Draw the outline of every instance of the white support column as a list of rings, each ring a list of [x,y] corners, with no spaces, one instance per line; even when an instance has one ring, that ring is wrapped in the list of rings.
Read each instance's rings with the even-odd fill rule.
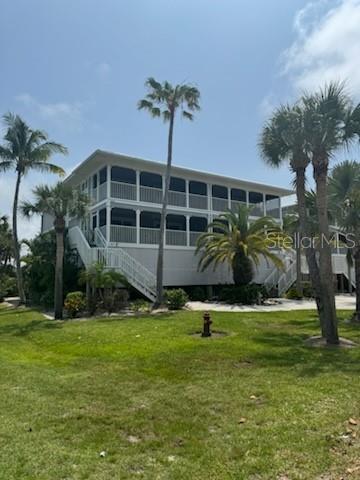
[[[97,185],[96,192],[96,203],[100,202],[99,201],[99,191],[100,187],[99,180],[100,180],[99,176],[99,172],[96,172],[97,183],[95,184]]]
[[[230,211],[231,209],[231,188],[229,187],[227,188],[228,194],[228,207]]]
[[[139,202],[140,200],[140,171],[138,170],[136,170],[136,201]]]
[[[263,193],[263,215],[266,216],[266,195],[267,194]]]
[[[186,208],[189,208],[189,180],[185,180],[185,187],[186,203]]]
[[[140,244],[140,211],[138,208],[136,211],[136,243],[139,244]]]
[[[106,203],[106,238],[107,242],[110,242],[111,223],[111,201],[108,199]]]
[[[190,217],[188,214],[186,217],[186,245],[189,246],[190,246]]]
[[[281,228],[283,227],[283,222],[282,205],[282,199],[283,198],[279,197],[279,216]]]
[[[249,209],[249,191],[244,192],[246,193],[246,205]]]
[[[111,166],[109,165],[107,165],[107,199],[110,199],[111,197]]]
[[[212,211],[212,186],[211,184],[207,184],[207,192],[208,206],[208,210],[211,211]]]

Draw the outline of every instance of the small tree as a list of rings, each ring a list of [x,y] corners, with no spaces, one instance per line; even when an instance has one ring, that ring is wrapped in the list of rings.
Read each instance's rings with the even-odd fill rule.
[[[55,296],[54,303],[56,319],[62,319],[63,313],[63,274],[64,252],[65,219],[67,216],[80,218],[84,216],[87,210],[88,200],[87,196],[60,182],[53,187],[43,186],[36,187],[33,191],[35,198],[35,203],[26,202],[22,202],[21,209],[24,216],[29,217],[34,214],[48,214],[54,218],[54,225],[56,236],[56,257],[55,280]]]

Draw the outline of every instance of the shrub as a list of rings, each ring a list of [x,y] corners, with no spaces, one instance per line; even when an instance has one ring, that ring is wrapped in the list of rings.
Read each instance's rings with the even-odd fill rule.
[[[299,296],[295,287],[291,287],[287,292],[285,296],[286,296],[287,299],[294,300],[300,300],[304,297],[300,295]]]
[[[6,274],[1,274],[0,277],[0,302],[4,301],[5,297],[13,295],[16,295],[17,291],[16,283],[16,279]]]
[[[303,296],[306,298],[314,298],[314,292],[312,287],[311,282],[305,281],[303,283]]]
[[[239,303],[249,305],[257,303],[261,300],[268,298],[268,293],[265,287],[260,285],[254,284],[249,284],[247,285],[238,286],[234,285],[225,287],[223,287],[220,292],[219,297],[220,300],[230,304]]]
[[[204,288],[200,286],[197,286],[190,290],[190,291],[189,295],[191,300],[196,301],[204,302],[207,298],[206,292]]]
[[[169,310],[178,310],[183,308],[189,299],[188,296],[184,290],[180,288],[176,289],[167,290],[165,296]]]
[[[146,313],[150,311],[151,307],[150,308],[150,303],[145,300],[141,299],[136,299],[138,300],[133,301],[130,307],[132,311],[133,311],[136,313]]]
[[[109,314],[120,310],[127,306],[129,298],[129,294],[127,290],[123,289],[109,290],[104,291],[103,302],[103,306]]]
[[[84,310],[86,306],[86,303],[85,298],[83,292],[77,291],[73,292],[71,292],[67,294],[64,304],[64,306],[68,314],[71,318],[75,318],[79,313],[80,312]]]

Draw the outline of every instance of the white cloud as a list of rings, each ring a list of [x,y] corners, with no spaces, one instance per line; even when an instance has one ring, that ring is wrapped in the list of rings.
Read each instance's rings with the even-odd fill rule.
[[[360,0],[344,0],[338,1],[330,7],[329,1],[321,0],[314,2],[310,2],[295,15],[294,26],[296,37],[294,43],[283,53],[283,74],[289,77],[296,89],[314,89],[327,82],[333,80],[346,81],[353,94],[360,96],[360,71],[359,67],[360,49]]]
[[[42,103],[28,93],[23,93],[16,96],[15,99],[25,107],[32,110],[45,120],[54,122],[62,125],[66,125],[71,128],[81,129],[83,122],[83,112],[84,104],[78,102],[70,103],[64,102],[46,103]]]
[[[276,108],[279,103],[280,102],[277,102],[274,95],[272,94],[267,94],[263,99],[259,105],[258,108],[259,113],[262,118],[268,118]]]
[[[99,77],[103,79],[107,78],[110,75],[111,71],[111,65],[105,62],[100,62],[96,67],[96,72]]]

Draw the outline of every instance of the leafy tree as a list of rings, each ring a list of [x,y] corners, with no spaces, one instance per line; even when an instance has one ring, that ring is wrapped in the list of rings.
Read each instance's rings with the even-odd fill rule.
[[[0,269],[3,270],[9,265],[10,261],[13,256],[13,249],[12,234],[8,220],[8,217],[4,215],[4,216],[0,217]]]
[[[56,319],[62,319],[63,315],[63,275],[64,253],[65,221],[66,217],[75,217],[80,218],[84,216],[87,210],[88,201],[88,197],[84,194],[60,182],[58,182],[54,187],[45,186],[38,186],[33,191],[35,199],[35,203],[23,202],[21,206],[21,210],[24,216],[30,217],[34,214],[48,214],[54,218],[54,225],[56,237],[56,257],[55,280],[55,298],[54,303]]]
[[[307,148],[306,130],[304,110],[300,101],[293,105],[283,105],[278,108],[264,126],[260,137],[259,148],[264,161],[273,168],[278,168],[284,164],[288,164],[293,174],[297,200],[297,211],[299,222],[299,242],[304,237],[311,238],[312,234],[311,219],[308,214],[306,195],[306,170],[311,161]],[[304,250],[308,264],[310,277],[315,296],[323,336],[326,336],[325,328],[327,312],[327,307],[323,300],[320,274],[316,256],[316,250],[310,246]]]
[[[208,226],[209,231],[202,234],[198,239],[196,253],[200,253],[199,268],[202,271],[212,265],[214,269],[220,264],[227,263],[232,270],[235,285],[247,285],[253,280],[253,264],[259,265],[261,257],[271,261],[277,268],[283,268],[283,263],[271,248],[278,238],[282,238],[282,233],[278,224],[270,217],[262,217],[250,223],[249,218],[249,208],[240,205],[237,212],[228,211],[217,218]]]
[[[64,174],[63,169],[56,165],[49,163],[51,156],[56,153],[60,153],[65,154],[67,151],[65,147],[60,144],[48,140],[48,136],[44,131],[31,129],[18,115],[8,113],[3,117],[6,130],[4,138],[5,144],[0,146],[0,171],[15,170],[16,174],[16,181],[13,206],[13,219],[12,223],[13,235],[13,245],[16,268],[18,289],[21,305],[26,302],[21,265],[17,226],[17,219],[18,203],[21,180],[30,170],[53,173],[60,175]]]
[[[360,164],[353,161],[345,161],[333,168],[329,182],[329,190],[330,196],[329,201],[330,207],[336,219],[338,224],[344,233],[351,235],[350,240],[351,246],[348,250],[348,254],[354,257],[356,289],[356,310],[354,316],[355,321],[360,321]],[[347,260],[351,262],[351,257]]]
[[[193,112],[200,110],[199,101],[200,97],[200,93],[198,89],[192,85],[184,84],[174,86],[167,82],[159,83],[155,79],[150,77],[145,84],[148,92],[145,98],[139,101],[138,105],[138,109],[143,109],[148,111],[152,117],[162,117],[163,121],[169,123],[168,140],[167,165],[165,179],[165,186],[162,205],[160,228],[160,235],[157,265],[157,296],[155,306],[159,306],[163,301],[163,270],[164,240],[166,213],[170,181],[172,158],[174,125],[176,114],[180,110],[183,117],[189,120],[193,120]]]
[[[54,230],[41,234],[31,240],[26,242],[28,252],[22,259],[24,266],[24,275],[26,291],[31,303],[41,305],[50,308],[54,306],[55,273],[56,251],[56,235]],[[64,280],[64,295],[71,291],[78,290],[78,286],[79,270],[76,252],[70,248],[67,236],[65,233],[65,247],[63,276]]]
[[[316,187],[316,194],[317,216],[321,247],[319,251],[319,267],[321,279],[323,300],[327,310],[325,327],[327,343],[338,345],[339,341],[334,290],[328,210],[328,173],[330,161],[339,148],[346,146],[359,137],[360,131],[360,104],[354,107],[350,97],[346,94],[344,84],[333,82],[313,94],[305,94],[302,99],[305,122],[306,147],[311,159]]]

